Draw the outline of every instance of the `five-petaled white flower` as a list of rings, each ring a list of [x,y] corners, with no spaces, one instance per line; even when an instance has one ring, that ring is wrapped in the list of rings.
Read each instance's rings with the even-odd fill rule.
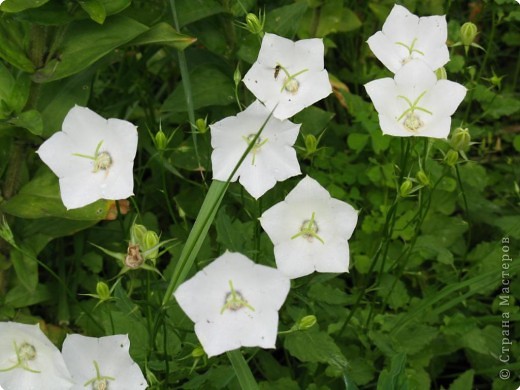
[[[271,117],[247,157],[236,172],[230,181],[236,181],[239,176],[240,182],[251,195],[257,199],[278,182],[301,173],[294,146],[301,125],[286,120],[284,121]],[[271,113],[257,100],[243,111],[234,116],[228,117],[210,126],[211,132],[211,143],[214,149],[211,157],[213,170],[213,178],[222,181],[226,181],[248,146]]]
[[[244,77],[243,81],[250,91],[271,110],[275,109],[273,115],[280,119],[287,119],[308,106],[328,96],[332,91],[327,72],[324,68],[324,48],[323,41],[317,38],[300,40],[296,42],[273,34],[265,33],[257,60]]]
[[[129,122],[112,118],[107,120],[85,107],[75,106],[69,111],[64,120],[61,131],[56,133],[41,145],[37,152],[41,158],[59,178],[60,190],[63,203],[67,209],[79,208],[94,202],[99,199],[108,199],[112,200],[125,199],[133,194],[133,163],[136,153],[138,137],[136,127]]]
[[[385,78],[372,81],[365,85],[366,90],[379,114],[379,121],[383,133],[395,136],[420,136],[438,138],[446,138],[450,131],[451,117],[464,98],[466,91],[465,87],[457,83],[445,79],[438,80],[434,72],[425,64],[419,61],[414,61],[405,65],[395,74],[394,78]]]
[[[264,348],[275,348],[278,323],[278,311],[284,302],[290,288],[290,280],[276,269],[256,264],[242,254],[226,252],[190,279],[179,286],[174,295],[182,309],[195,324],[195,332],[208,356],[214,356],[243,346],[248,347],[258,346]]]
[[[449,61],[449,52],[446,44],[447,36],[447,25],[445,16],[438,16],[418,17],[408,11],[404,6],[394,5],[383,26],[382,30],[371,36],[367,42],[373,53],[389,70],[395,73],[405,64],[414,59],[419,59],[425,62],[434,70],[438,69]]]
[[[148,386],[139,366],[132,359],[129,354],[130,342],[127,335],[116,335],[97,338],[84,336],[77,334],[67,335],[63,344],[62,353],[74,383],[73,389],[79,390],[85,388],[98,390],[105,389],[116,390],[137,389],[144,389]]]
[[[71,377],[61,354],[40,329],[38,324],[29,325],[12,322],[0,322],[0,384],[5,390],[36,389],[70,389],[72,385]]]
[[[278,269],[292,279],[310,274],[315,271],[322,272],[348,272],[349,260],[349,249],[348,240],[352,234],[357,222],[358,215],[354,208],[347,203],[331,197],[329,193],[315,180],[307,176],[288,194],[285,200],[273,206],[262,214],[260,221],[262,226],[274,244],[274,253]]]

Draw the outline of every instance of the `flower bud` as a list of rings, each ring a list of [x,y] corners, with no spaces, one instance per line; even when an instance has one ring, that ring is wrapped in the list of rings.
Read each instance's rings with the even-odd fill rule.
[[[306,330],[312,327],[316,324],[317,320],[316,316],[312,315],[307,315],[300,319],[300,320],[297,325],[298,330]]]
[[[424,171],[423,170],[419,170],[421,171],[418,171],[416,176],[419,182],[424,186],[428,186],[430,185],[430,181],[428,177]]]
[[[140,252],[139,245],[135,244],[130,244],[127,251],[127,255],[125,258],[124,265],[132,269],[136,269],[140,267],[144,262],[144,260]]]
[[[236,86],[238,86],[242,79],[242,76],[238,64],[235,70],[233,77],[235,85]]]
[[[204,356],[205,352],[203,348],[199,346],[197,346],[192,350],[191,355],[194,359],[196,359],[200,358]]]
[[[445,68],[443,67],[439,67],[435,72],[436,75],[438,80],[446,80],[447,78],[447,73]]]
[[[102,301],[107,300],[110,298],[111,294],[110,295],[110,290],[107,284],[101,281],[97,283],[96,288],[96,293],[98,297],[98,299]]]
[[[261,37],[265,34],[263,32],[264,24],[256,15],[252,13],[248,13],[246,16],[246,23],[248,31],[252,33]]]
[[[462,44],[467,48],[468,47],[473,43],[475,38],[478,33],[478,31],[477,27],[474,23],[470,22],[466,22],[461,26],[460,31],[460,36]]]
[[[402,198],[407,197],[410,193],[412,189],[413,185],[412,181],[410,179],[406,179],[401,185],[400,188],[399,193]]]
[[[207,118],[203,119],[202,118],[198,118],[195,123],[197,129],[199,133],[203,134],[207,132],[208,128],[207,123]]]
[[[165,150],[168,144],[168,140],[165,134],[162,130],[159,130],[155,135],[155,145],[158,150],[161,151]]]
[[[315,136],[311,134],[309,134],[305,136],[304,140],[307,154],[310,155],[315,153],[317,149],[318,142]]]
[[[153,259],[157,258],[159,250],[158,246],[159,240],[158,234],[153,231],[147,231],[144,238],[143,245],[143,251],[146,253],[145,258],[148,259]]]
[[[136,244],[142,244],[144,241],[145,236],[147,232],[147,228],[143,225],[137,224],[133,224],[130,230],[131,242],[131,243]]]
[[[468,128],[464,128],[458,127],[460,128],[455,129],[450,141],[450,146],[457,151],[466,151],[469,147],[471,139],[471,136],[469,132]]]
[[[458,152],[454,150],[449,150],[444,159],[445,163],[450,166],[454,166],[457,163],[458,159]]]

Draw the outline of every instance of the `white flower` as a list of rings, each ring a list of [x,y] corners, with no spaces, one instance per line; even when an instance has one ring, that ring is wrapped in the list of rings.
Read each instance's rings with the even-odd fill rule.
[[[277,334],[278,320],[278,311],[285,300],[290,288],[290,280],[274,268],[256,264],[240,253],[226,252],[178,288],[174,294],[180,306],[191,320],[195,322],[195,333],[209,357],[244,346],[248,347],[257,346],[264,348],[274,348]]]
[[[75,106],[69,111],[64,120],[61,132],[57,132],[41,145],[37,152],[41,158],[59,178],[61,196],[64,204],[67,209],[79,208],[94,202],[99,199],[108,199],[112,200],[125,199],[133,194],[133,161],[135,157],[137,146],[137,131],[135,126],[129,122],[117,119],[105,119],[89,109],[84,107]]]
[[[438,80],[434,72],[425,64],[419,61],[414,61],[405,65],[395,74],[394,79],[386,78],[371,81],[365,85],[366,90],[379,114],[380,125],[383,133],[395,136],[420,136],[438,138],[446,138],[450,131],[451,117],[464,98],[466,91],[465,87],[457,83],[447,80]]]
[[[391,71],[395,73],[405,64],[413,59],[419,59],[425,62],[434,70],[438,69],[449,61],[449,52],[446,44],[447,36],[447,25],[445,16],[418,17],[408,11],[404,6],[394,5],[383,26],[382,30],[371,36],[367,42],[375,56]]]
[[[263,213],[260,220],[262,226],[274,244],[274,253],[278,269],[292,279],[306,275],[315,271],[322,272],[348,272],[349,260],[349,251],[348,240],[352,234],[357,222],[358,214],[348,203],[332,198],[328,192],[315,180],[307,176],[288,194],[285,200],[275,205]]]
[[[257,60],[246,74],[243,80],[248,89],[272,111],[276,106],[273,116],[280,119],[287,119],[305,108],[329,95],[332,91],[327,72],[324,68],[324,47],[322,39],[306,39],[295,42],[273,34],[265,33]]]
[[[68,389],[72,388],[72,381],[59,350],[54,346],[40,329],[38,324],[29,325],[12,322],[0,322],[0,384],[6,390]]]
[[[254,146],[233,177],[231,181],[236,181],[240,176],[240,182],[249,193],[257,199],[278,182],[301,173],[295,151],[293,147],[299,131],[300,125],[287,121],[281,121],[271,116]],[[268,117],[270,113],[259,101],[256,101],[236,116],[228,117],[210,126],[211,130],[211,143],[214,149],[211,157],[213,170],[213,178],[222,181],[226,181],[250,143]]]
[[[63,344],[62,353],[68,368],[72,376],[74,383],[73,389],[96,389],[125,390],[130,389],[135,390],[147,388],[147,383],[139,367],[132,359],[129,354],[130,342],[127,335],[116,335],[97,338],[84,336],[77,334],[67,335]]]

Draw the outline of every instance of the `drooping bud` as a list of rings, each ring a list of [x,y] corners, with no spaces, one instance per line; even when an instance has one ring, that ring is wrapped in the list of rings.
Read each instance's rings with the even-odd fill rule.
[[[197,359],[203,357],[205,354],[205,352],[203,348],[199,346],[197,346],[192,350],[191,355],[194,359]]]
[[[101,281],[97,283],[96,288],[96,293],[100,301],[104,301],[110,299],[111,295],[108,285],[104,282]]]
[[[467,151],[469,147],[471,139],[471,136],[469,132],[468,128],[464,128],[458,127],[460,128],[455,129],[450,141],[450,146],[457,151]]]
[[[235,85],[236,86],[238,86],[240,83],[242,79],[242,76],[239,67],[239,65],[237,65],[236,69],[235,69],[233,77]]]
[[[447,73],[445,67],[439,67],[435,72],[436,75],[438,80],[446,80],[447,78]]]
[[[300,330],[306,330],[312,327],[316,324],[317,320],[316,316],[312,315],[307,315],[300,319],[296,327]]]
[[[474,23],[470,22],[466,22],[461,26],[460,31],[460,35],[461,41],[465,48],[466,53],[474,41],[477,34],[478,34],[478,30],[476,25]]]
[[[428,186],[430,185],[430,181],[428,177],[424,171],[423,170],[419,170],[421,171],[418,171],[416,176],[419,182],[424,186]]]
[[[413,185],[412,181],[410,179],[406,179],[401,185],[400,188],[399,193],[402,198],[407,197],[410,193],[412,189]]]
[[[311,155],[315,153],[317,149],[318,142],[315,136],[311,134],[307,134],[304,139],[306,150],[307,155]]]
[[[199,133],[203,134],[207,132],[208,128],[207,122],[207,118],[201,119],[203,118],[198,118],[195,123],[197,129]]]
[[[448,151],[444,159],[445,163],[449,166],[455,166],[458,160],[458,152],[452,149]]]

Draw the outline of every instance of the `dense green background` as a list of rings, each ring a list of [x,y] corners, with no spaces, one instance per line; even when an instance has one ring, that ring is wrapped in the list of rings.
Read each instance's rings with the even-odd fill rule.
[[[0,7],[0,211],[14,236],[0,243],[0,319],[45,324],[49,337],[59,345],[67,331],[96,336],[129,332],[132,357],[140,364],[152,388],[238,388],[235,372],[226,356],[208,359],[201,355],[192,324],[174,302],[162,299],[211,182],[210,131],[197,118],[212,123],[239,111],[237,99],[245,106],[255,98],[233,77],[237,67],[243,76],[257,57],[261,38],[244,28],[246,12],[266,14],[264,30],[292,39],[322,37],[326,48],[325,62],[335,93],[292,118],[303,126],[297,145],[302,172],[318,180],[333,195],[360,210],[358,226],[351,240],[351,272],[343,275],[315,274],[292,281],[292,290],[280,313],[279,331],[289,330],[305,315],[315,315],[318,323],[309,329],[290,332],[279,337],[276,350],[243,349],[247,361],[262,389],[485,389],[510,390],[519,387],[518,307],[514,297],[520,297],[518,248],[520,240],[519,203],[520,100],[517,87],[520,70],[520,6],[514,0],[462,1],[438,0],[399,2],[419,16],[447,14],[450,46],[460,41],[459,26],[470,20],[478,26],[477,47],[451,47],[451,60],[446,67],[448,78],[465,85],[469,92],[453,118],[453,127],[469,127],[473,144],[450,166],[443,158],[453,148],[448,140],[396,139],[381,134],[376,113],[362,86],[373,79],[392,76],[371,53],[365,41],[379,29],[394,3],[390,1],[309,0],[304,1],[204,0],[5,0]],[[135,192],[128,213],[108,222],[121,206],[105,200],[68,213],[61,203],[57,179],[34,153],[41,143],[60,128],[65,115],[75,104],[87,106],[105,117],[125,118],[139,126],[139,143],[135,166]],[[274,266],[272,244],[256,220],[264,210],[283,199],[300,178],[283,181],[256,202],[237,184],[231,184],[197,254],[190,275],[227,249],[241,252],[260,263]],[[107,252],[125,254],[134,220],[161,235],[167,249],[153,264],[161,274],[144,269],[120,274],[121,264]],[[107,282],[112,298],[104,301],[84,294],[95,294],[98,281]],[[498,361],[504,336],[513,341],[508,365]],[[506,251],[513,259],[504,279],[502,258]],[[413,193],[399,194],[403,181],[412,180]],[[503,334],[503,313],[509,313],[509,334]],[[512,372],[509,381],[498,378],[501,368]],[[161,128],[169,143],[156,142]],[[193,104],[187,104],[185,90],[191,93]],[[502,290],[504,280],[510,281],[509,290]],[[501,306],[500,295],[510,298]]]

